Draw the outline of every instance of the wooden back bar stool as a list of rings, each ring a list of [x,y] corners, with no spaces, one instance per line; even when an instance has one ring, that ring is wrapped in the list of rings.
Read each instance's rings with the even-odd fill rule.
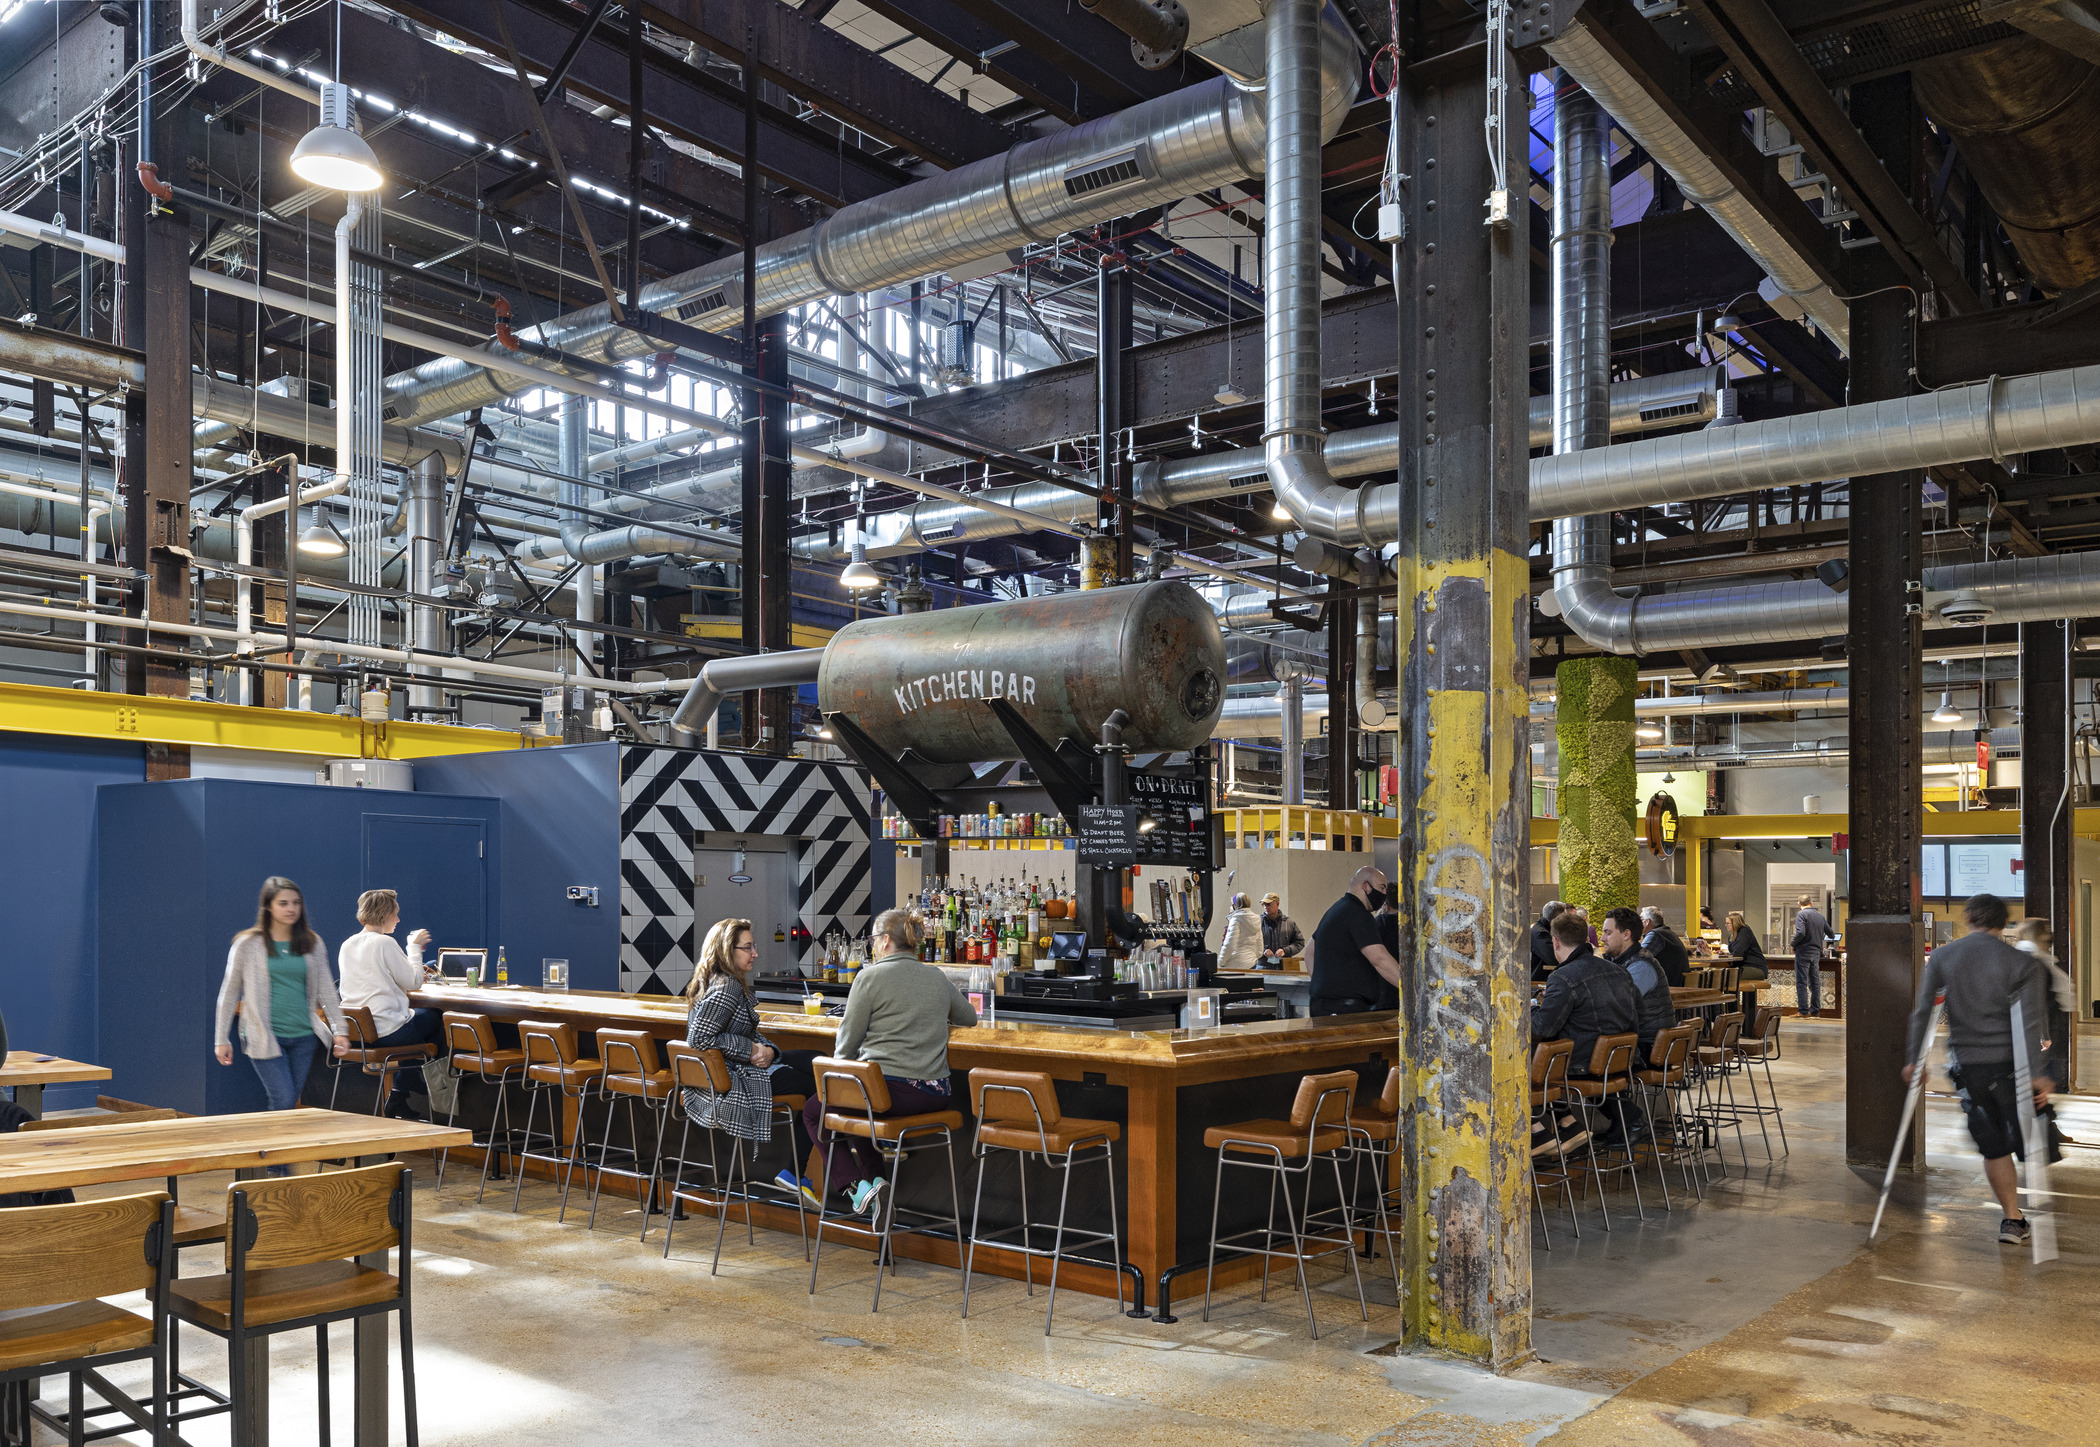
[[[952,1214],[947,1220],[958,1242],[964,1240],[959,1208],[959,1190],[952,1147],[954,1133],[963,1128],[962,1114],[952,1110],[891,1117],[891,1096],[879,1066],[868,1062],[821,1056],[812,1063],[823,1111],[822,1126],[828,1133],[865,1138],[892,1171],[876,1210],[877,1221],[872,1227],[859,1227],[831,1216],[829,1178],[832,1149],[821,1149],[820,1207],[812,1263],[810,1294],[814,1296],[826,1223],[874,1238],[876,1271],[871,1311],[879,1311],[883,1266],[887,1260],[894,1275],[897,1265],[889,1248],[896,1230],[903,1166],[908,1157],[939,1146],[949,1170]],[[925,1225],[906,1225],[906,1231],[925,1230]],[[938,1216],[927,1216],[927,1223],[939,1223]]]
[[[488,1016],[474,1012],[446,1011],[441,1019],[455,1074],[463,1081],[469,1075],[496,1091],[496,1104],[487,1136],[480,1144],[485,1154],[476,1200],[480,1204],[489,1178],[490,1167],[499,1150],[508,1157],[516,1143],[507,1124],[508,1085],[521,1078],[527,1061],[524,1049],[501,1049],[493,1023]],[[441,1189],[449,1148],[438,1153],[437,1187]],[[455,1088],[447,1126],[455,1124],[459,1093]]]
[[[605,1069],[602,1059],[579,1056],[576,1026],[568,1023],[522,1020],[518,1027],[526,1060],[524,1079],[528,1094],[528,1115],[517,1160],[543,1160],[562,1170],[562,1189],[558,1223],[564,1220],[573,1168],[586,1151],[585,1108],[593,1086],[601,1080]],[[555,1094],[550,1106],[549,1153],[543,1155],[532,1150],[532,1126],[539,1097],[551,1089]],[[565,1148],[561,1140],[565,1099],[577,1101],[576,1133],[573,1144]],[[520,1166],[514,1186],[513,1212],[517,1210],[524,1172]]]
[[[1757,1116],[1769,1161],[1773,1159],[1765,1118],[1770,1117],[1781,1131],[1783,1154],[1790,1154],[1781,1110],[1770,1071],[1770,1061],[1778,1056],[1778,1036],[1782,1017],[1776,1008],[1759,1006],[1754,1017],[1753,1034],[1738,1037],[1733,1048],[1741,1064],[1741,1072],[1752,1090],[1753,1104],[1741,1110]],[[1761,1095],[1756,1082],[1759,1068],[1765,1077],[1765,1091]]]
[[[656,1039],[643,1030],[602,1029],[597,1032],[599,1055],[605,1067],[601,1090],[607,1106],[596,1175],[593,1179],[588,1227],[594,1230],[599,1194],[608,1169],[635,1180],[639,1194],[646,1195],[654,1170],[643,1171],[636,1111],[638,1104],[657,1116],[656,1142],[660,1151],[665,1109],[673,1094],[672,1072],[661,1063]],[[628,1168],[608,1168],[614,1113],[621,1101],[627,1102],[631,1147],[622,1154],[629,1160]],[[643,1231],[646,1236],[649,1202],[645,1200]]]
[[[1391,1216],[1405,1209],[1404,1188],[1390,1184],[1390,1167],[1399,1136],[1400,1072],[1395,1068],[1389,1070],[1379,1098],[1368,1105],[1352,1104],[1348,1127],[1352,1173],[1349,1192],[1353,1211],[1358,1218],[1368,1214],[1371,1223],[1360,1227],[1368,1244],[1372,1236],[1382,1239],[1397,1294],[1401,1289],[1398,1268],[1397,1230],[1391,1223]],[[1363,1176],[1368,1167],[1373,1185],[1368,1208],[1364,1206]],[[1316,1221],[1330,1213],[1318,1213]]]
[[[344,1067],[358,1065],[366,1075],[376,1077],[379,1083],[371,1114],[381,1115],[391,1094],[395,1074],[405,1064],[418,1064],[439,1054],[436,1044],[424,1043],[386,1047],[378,1045],[380,1033],[368,1007],[342,1006],[342,1013],[350,1044],[349,1050],[335,1062],[337,1068],[331,1090],[330,1109],[335,1109]]]
[[[1364,1319],[1368,1319],[1354,1239],[1355,1229],[1339,1164],[1350,1143],[1351,1104],[1359,1082],[1354,1070],[1302,1076],[1288,1120],[1260,1119],[1206,1129],[1204,1146],[1217,1152],[1213,1215],[1206,1281],[1204,1320],[1208,1320],[1218,1247],[1263,1256],[1262,1301],[1266,1300],[1269,1260],[1280,1257],[1294,1261],[1313,1340],[1318,1337],[1306,1265],[1336,1251],[1347,1253]],[[1268,1172],[1270,1185],[1267,1225],[1219,1237],[1217,1225],[1226,1166]],[[1314,1227],[1310,1198],[1314,1162],[1322,1158],[1332,1165],[1342,1234],[1336,1237]],[[1274,1214],[1279,1185],[1282,1189],[1290,1251],[1277,1250]],[[1301,1200],[1294,1211],[1290,1189],[1292,1177],[1302,1178]],[[1263,1237],[1262,1245],[1242,1244],[1257,1235]],[[1326,1250],[1308,1253],[1308,1246],[1325,1246]]]
[[[1620,1124],[1614,1144],[1606,1149],[1606,1157],[1619,1156],[1609,1164],[1600,1163],[1594,1131],[1588,1143],[1588,1170],[1598,1191],[1600,1209],[1607,1232],[1611,1229],[1608,1210],[1603,1197],[1603,1176],[1625,1172],[1633,1186],[1638,1217],[1645,1222],[1630,1124],[1624,1107],[1632,1084],[1631,1072],[1638,1049],[1637,1032],[1598,1037],[1586,1075],[1571,1074],[1566,1078],[1569,1091],[1604,1114],[1608,1108]]]
[[[1715,1130],[1715,1154],[1725,1160],[1719,1145],[1719,1132],[1732,1126],[1738,1138],[1739,1153],[1746,1173],[1748,1169],[1747,1150],[1741,1127],[1743,1115],[1752,1113],[1739,1105],[1733,1090],[1733,1077],[1745,1068],[1736,1048],[1743,1024],[1743,1016],[1738,1010],[1717,1015],[1708,1026],[1704,1040],[1694,1053],[1703,1081],[1705,1097],[1704,1113]]]
[[[1542,1187],[1549,1175],[1562,1191],[1576,1237],[1579,1241],[1579,1225],[1572,1190],[1572,1178],[1567,1168],[1566,1152],[1588,1140],[1588,1131],[1580,1130],[1577,1136],[1562,1137],[1557,1124],[1555,1108],[1567,1097],[1567,1067],[1574,1045],[1570,1039],[1540,1041],[1534,1049],[1530,1067],[1530,1104],[1535,1117],[1547,1130],[1545,1141],[1532,1147],[1530,1159],[1535,1201],[1540,1211],[1540,1223],[1547,1251],[1551,1249],[1550,1227],[1545,1223]]]
[[[1123,1310],[1121,1246],[1114,1182],[1113,1146],[1122,1133],[1118,1122],[1063,1116],[1053,1080],[1045,1073],[976,1068],[970,1072],[969,1087],[977,1128],[972,1150],[979,1161],[972,1219],[964,1256],[962,1316],[967,1317],[975,1248],[982,1242],[1022,1253],[1027,1294],[1033,1295],[1032,1261],[1046,1255],[1052,1261],[1044,1335],[1050,1335],[1059,1266],[1066,1255],[1065,1242],[1106,1244],[1110,1253],[1108,1262],[1075,1254],[1071,1259],[1109,1265],[1116,1276],[1118,1312]],[[1016,1226],[980,1232],[983,1183],[990,1151],[1012,1151],[1020,1174],[1022,1220]],[[1108,1192],[1110,1229],[1104,1232],[1066,1227],[1072,1167],[1097,1163],[1103,1167]],[[1060,1175],[1060,1205],[1055,1224],[1031,1222],[1026,1185],[1027,1164],[1032,1157]],[[1033,1245],[1036,1233],[1047,1230],[1053,1234],[1049,1249]],[[1018,1242],[1002,1239],[1018,1235]]]
[[[701,1051],[682,1041],[665,1046],[673,1079],[673,1109],[683,1118],[677,1154],[665,1157],[660,1146],[649,1190],[652,1201],[666,1165],[672,1166],[664,1254],[667,1259],[681,1200],[712,1207],[719,1218],[711,1275],[717,1273],[731,1203],[743,1202],[748,1244],[756,1244],[750,1208],[755,1188],[781,1193],[783,1188],[772,1182],[754,1181],[748,1166],[756,1160],[758,1146],[726,1128],[699,1124],[684,1103],[691,1091],[715,1120],[732,1096],[735,1083],[720,1049]],[[769,1121],[787,1126],[790,1163],[799,1163],[801,1156],[795,1144],[796,1126],[808,1097],[792,1094],[771,1096]],[[710,1157],[705,1163],[687,1160],[690,1133],[697,1125],[706,1137]],[[704,1168],[715,1186],[710,1194],[687,1186],[683,1176],[688,1164]],[[796,1208],[806,1261],[810,1254],[804,1197],[799,1189],[789,1194]],[[717,1135],[728,1136],[732,1156],[725,1175],[717,1149]]]
[[[1644,1095],[1662,1108],[1664,1123],[1656,1126],[1651,1115],[1650,1148],[1654,1155],[1666,1210],[1674,1209],[1669,1192],[1664,1160],[1666,1154],[1678,1161],[1687,1188],[1697,1196],[1704,1194],[1690,1169],[1691,1158],[1698,1157],[1703,1172],[1704,1152],[1696,1149],[1685,1137],[1686,1128],[1697,1131],[1696,1117],[1688,1122],[1677,1112],[1677,1097],[1690,1087],[1690,1057],[1702,1027],[1695,1020],[1660,1031],[1652,1042],[1648,1065],[1632,1072]]]
[[[173,1267],[174,1202],[164,1191],[59,1205],[22,1207],[0,1211],[0,1392],[7,1441],[29,1444],[38,1420],[75,1445],[88,1440],[90,1418],[116,1413],[127,1419],[126,1425],[94,1430],[96,1438],[142,1429],[155,1444],[172,1441],[163,1346],[167,1338],[166,1306]],[[112,1385],[102,1373],[107,1368],[141,1360],[150,1362],[151,1389],[144,1403]],[[56,1415],[30,1399],[31,1383],[41,1375],[63,1375],[68,1379],[68,1410]],[[107,1304],[100,1299],[147,1291],[151,1318]],[[86,1406],[88,1387],[104,1400],[101,1407]]]
[[[397,1312],[406,1442],[419,1447],[411,1309],[412,1175],[408,1168],[392,1162],[317,1175],[237,1182],[228,1191],[226,1272],[171,1280],[165,1297],[171,1315],[223,1338],[228,1343],[233,1447],[249,1447],[261,1434],[243,1404],[267,1399],[267,1383],[254,1378],[268,1373],[267,1336],[312,1327],[315,1331],[320,1442],[331,1441],[328,1327],[335,1322]],[[394,1272],[382,1271],[355,1258],[395,1251]]]

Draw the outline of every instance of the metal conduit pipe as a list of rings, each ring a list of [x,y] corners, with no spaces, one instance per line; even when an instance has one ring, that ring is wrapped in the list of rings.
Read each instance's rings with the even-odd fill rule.
[[[1720,391],[1726,386],[1726,368],[1715,366],[1659,374],[1612,383],[1609,390],[1609,430],[1612,437],[1657,429],[1682,427],[1710,421],[1717,417]],[[1529,399],[1529,445],[1534,449],[1551,448],[1554,443],[1552,395]],[[1338,466],[1332,467],[1337,476],[1348,475]],[[1330,453],[1339,436],[1330,439]]]
[[[1380,633],[1379,610],[1374,599],[1358,599],[1354,648],[1354,674],[1353,689],[1358,726],[1367,731],[1397,730],[1397,721],[1379,698],[1376,686]],[[1379,587],[1383,571],[1377,550],[1365,549],[1357,554],[1357,586],[1372,589]]]
[[[438,565],[444,549],[445,475],[441,460],[431,457],[415,466],[408,485],[408,529],[410,540],[410,590],[427,597],[435,592]],[[414,647],[421,652],[435,654],[450,652],[447,613],[432,604],[415,604],[412,619]],[[409,700],[410,714],[442,711],[445,703],[439,685],[411,685]],[[435,671],[418,668],[417,673],[435,675]]]
[[[828,296],[856,294],[908,281],[1263,172],[1264,94],[1221,76],[839,210],[815,227],[767,243],[758,250],[756,311],[761,317]],[[389,379],[387,407],[396,420],[415,423],[498,401],[508,386],[488,372],[488,353],[473,358],[449,356]],[[734,255],[643,288],[640,305],[709,330],[724,330],[742,322],[741,258]],[[1361,54],[1346,24],[1333,10],[1309,37],[1319,123],[1297,140],[1310,147],[1316,184],[1318,146],[1337,131],[1358,91]],[[618,328],[601,302],[523,333],[537,342],[601,363],[617,363],[655,351],[661,344]],[[1096,185],[1110,169],[1136,171],[1129,178]],[[1318,23],[1317,0],[1298,0]]]
[[[816,683],[825,650],[817,648],[713,659],[701,668],[671,719],[672,729],[690,735],[703,733],[728,693],[765,688],[793,687]]]
[[[1789,713],[1846,710],[1849,706],[1849,689],[1833,688],[1805,688],[1737,693],[1717,693],[1638,698],[1634,705],[1637,716],[1703,716],[1757,713]],[[1543,701],[1531,704],[1530,715],[1536,721],[1555,717],[1555,703]]]
[[[1555,76],[1555,168],[1551,278],[1554,456],[1565,456],[1609,445],[1611,187],[1609,161],[1609,119],[1593,97],[1560,73]],[[1600,584],[1610,593],[1610,513],[1557,518],[1550,526],[1555,585],[1566,576],[1571,587]]]
[[[1688,200],[1703,207],[1767,274],[1768,282],[1759,291],[1777,306],[1796,306],[1843,351],[1849,351],[1849,310],[1812,267],[1705,155],[1700,146],[1660,109],[1641,85],[1578,16],[1544,46],[1549,54],[1677,184]]]

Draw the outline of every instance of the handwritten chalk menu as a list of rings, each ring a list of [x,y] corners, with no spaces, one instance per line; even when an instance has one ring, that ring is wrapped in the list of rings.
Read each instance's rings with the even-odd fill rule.
[[[1079,828],[1077,842],[1077,863],[1082,867],[1121,868],[1137,862],[1139,842],[1139,810],[1134,806],[1084,804],[1079,807]]]
[[[1128,777],[1129,792],[1141,815],[1137,843],[1137,863],[1171,864],[1186,868],[1212,868],[1207,790],[1205,777],[1132,772]]]

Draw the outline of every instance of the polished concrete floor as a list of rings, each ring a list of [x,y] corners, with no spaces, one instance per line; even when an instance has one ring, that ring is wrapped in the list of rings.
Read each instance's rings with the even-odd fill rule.
[[[1265,1305],[1251,1284],[1221,1293],[1207,1325],[1191,1299],[1173,1326],[1120,1318],[1109,1303],[1064,1292],[1051,1338],[1021,1284],[980,1277],[963,1322],[958,1273],[909,1261],[885,1287],[882,1312],[869,1313],[870,1257],[829,1248],[816,1297],[794,1235],[732,1233],[717,1277],[708,1273],[712,1223],[682,1223],[670,1261],[635,1242],[638,1217],[607,1202],[592,1233],[575,1209],[557,1226],[553,1188],[529,1181],[517,1216],[504,1198],[476,1208],[470,1178],[418,1191],[416,1293],[422,1440],[434,1447],[473,1444],[883,1442],[1008,1444],[1287,1443],[1419,1447],[1536,1443],[1734,1447],[2100,1443],[2100,1150],[2077,1148],[2055,1173],[2061,1259],[2043,1266],[1994,1239],[1998,1214],[1951,1099],[1928,1103],[1930,1170],[1901,1180],[1878,1246],[1863,1245],[1880,1178],[1842,1164],[1843,1027],[1789,1021],[1778,1079],[1792,1151],[1768,1163],[1756,1130],[1703,1203],[1664,1213],[1651,1190],[1645,1224],[1622,1185],[1611,1197],[1614,1231],[1584,1208],[1578,1243],[1563,1212],[1551,1211],[1552,1251],[1535,1251],[1537,1361],[1500,1378],[1452,1362],[1395,1354],[1398,1320],[1382,1261],[1365,1269],[1371,1320],[1362,1322],[1346,1271],[1323,1265],[1315,1276],[1321,1339],[1308,1341],[1301,1300],[1279,1273]],[[298,1333],[273,1347],[275,1441],[315,1442],[312,1336]],[[348,1442],[349,1352],[342,1327],[333,1356],[338,1440]],[[2100,1143],[2100,1100],[2066,1107],[2068,1134]],[[223,1379],[223,1362],[192,1332],[186,1355],[206,1379]],[[222,1418],[187,1430],[198,1447],[227,1440]],[[202,1198],[224,1182],[202,1177],[186,1189]]]

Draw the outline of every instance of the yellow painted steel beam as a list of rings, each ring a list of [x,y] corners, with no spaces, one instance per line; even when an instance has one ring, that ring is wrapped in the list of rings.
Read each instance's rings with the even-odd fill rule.
[[[543,741],[516,732],[393,721],[373,723],[338,715],[213,703],[173,697],[103,693],[0,682],[0,730],[72,737],[234,748],[329,757],[407,759],[533,747]]]
[[[1716,839],[1727,840],[1825,838],[1850,831],[1849,814],[1823,814],[1682,816],[1679,835],[1683,840]],[[1924,834],[1929,837],[2018,836],[2022,829],[2018,810],[1973,810],[1962,812],[1926,812],[1922,817]],[[1551,846],[1557,841],[1558,820],[1533,816],[1529,824],[1532,845]],[[2082,834],[2100,833],[2100,806],[2085,806],[2075,810],[2074,831]]]

